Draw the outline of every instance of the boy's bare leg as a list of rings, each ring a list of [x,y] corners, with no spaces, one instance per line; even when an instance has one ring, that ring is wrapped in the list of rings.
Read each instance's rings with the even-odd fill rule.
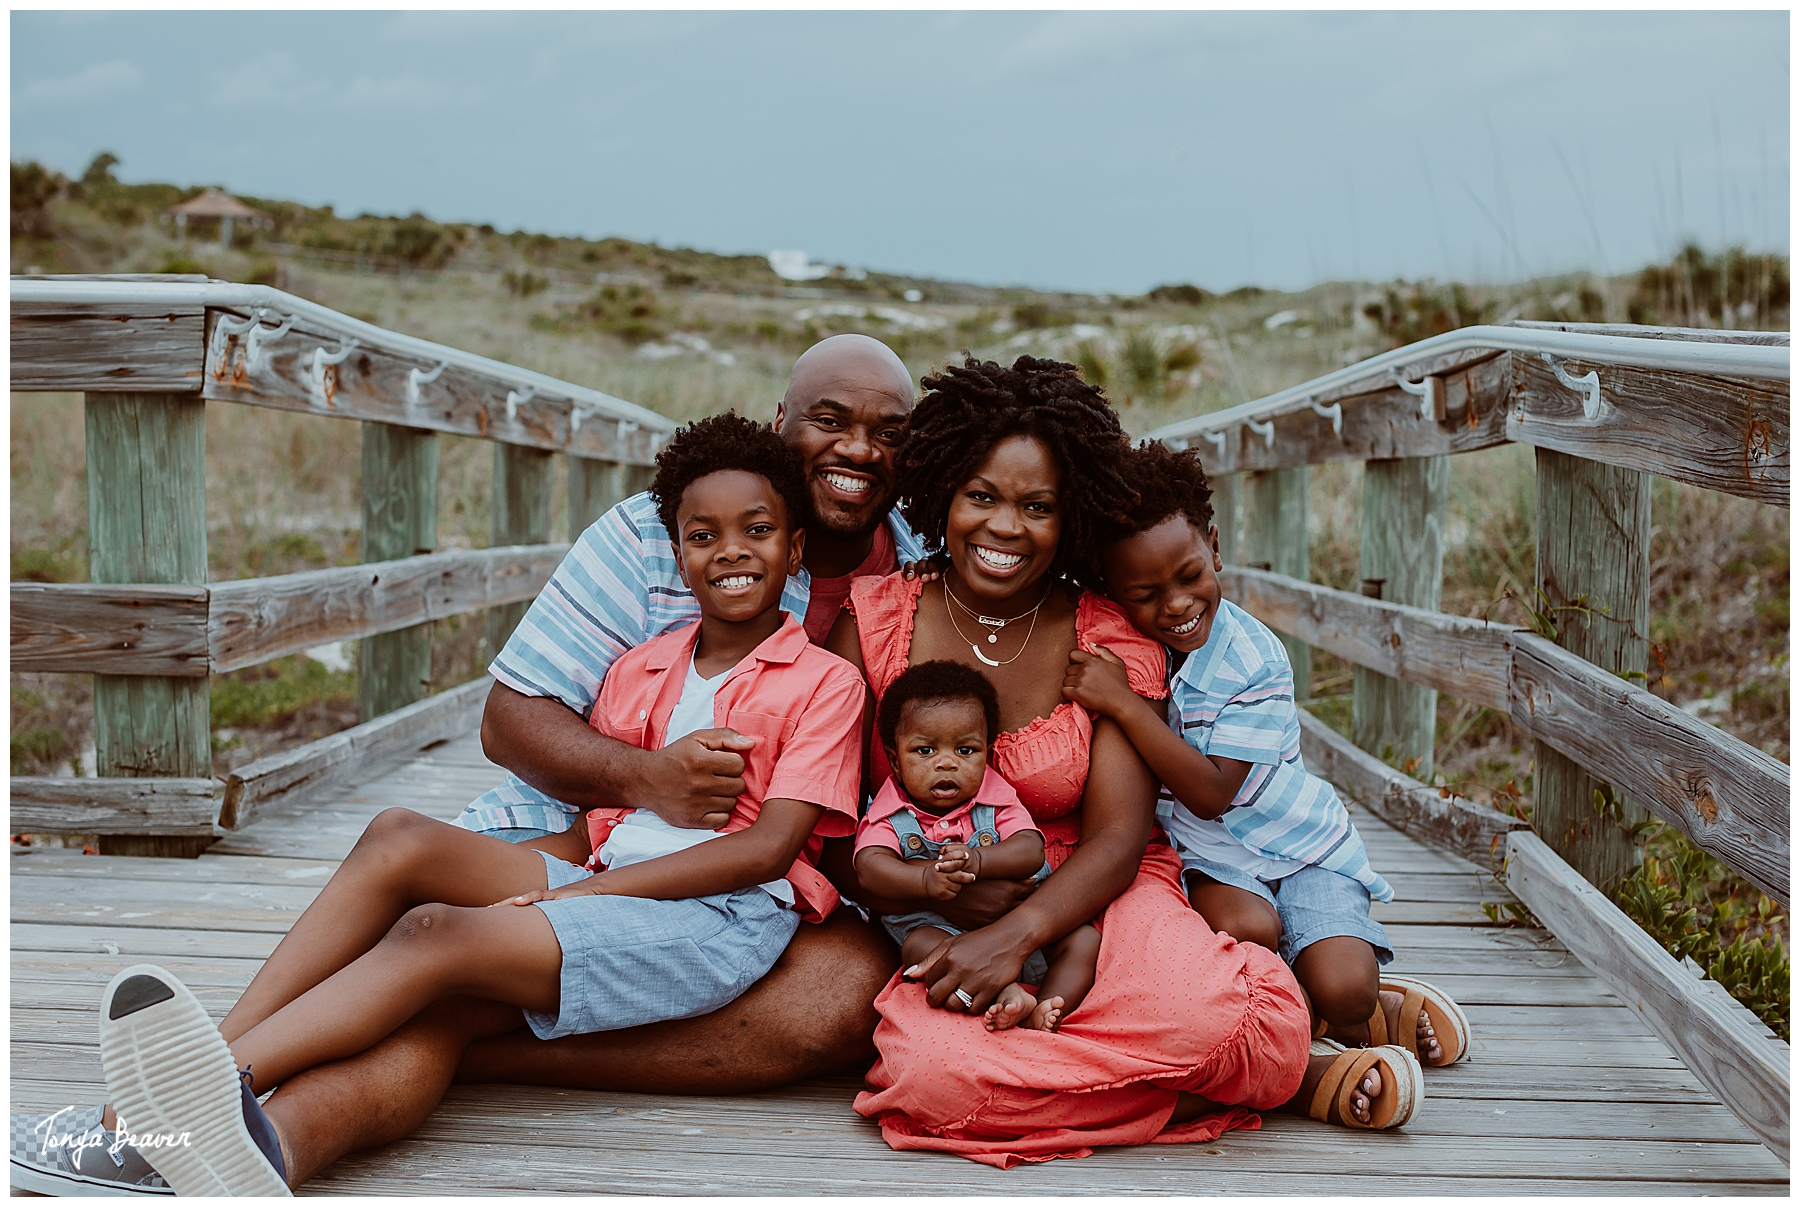
[[[1369,1021],[1378,1005],[1384,1010],[1390,1036],[1396,1033],[1404,997],[1401,993],[1379,991],[1380,967],[1373,948],[1366,940],[1353,936],[1333,936],[1309,945],[1297,955],[1293,967],[1297,980],[1308,995],[1316,1019],[1325,1020],[1327,1037],[1350,1046],[1366,1046],[1370,1039]],[[1415,1039],[1420,1058],[1427,1062],[1441,1059],[1441,1049],[1427,1012],[1419,1012]]]
[[[879,1018],[872,1004],[897,967],[896,947],[879,925],[861,920],[851,909],[840,909],[821,925],[803,924],[774,968],[741,997],[709,1015],[542,1042],[525,1029],[470,1045],[456,1073],[457,1082],[499,1082],[611,1091],[717,1095],[753,1092],[816,1076],[866,1069],[876,1057],[872,1039]]]
[[[1094,986],[1101,937],[1095,926],[1084,924],[1051,946],[1044,984],[1040,986],[1034,1007],[1020,1025],[1033,1029],[1055,1032],[1063,1019],[1076,1010]]]
[[[1255,943],[1279,954],[1282,926],[1274,906],[1256,894],[1234,886],[1221,883],[1199,872],[1188,872],[1187,877],[1190,905],[1215,931],[1227,934],[1240,943]]]
[[[425,903],[482,906],[546,885],[545,864],[538,852],[401,809],[388,809],[375,817],[332,878],[284,938],[223,1021],[219,1030],[230,1043],[374,947],[407,910]]]
[[[445,994],[472,996],[553,1013],[561,1000],[562,950],[547,916],[534,906],[462,907],[432,904],[409,909],[376,946],[229,1043],[237,1066],[254,1070],[255,1088],[268,1089],[307,1069],[353,1056],[372,1047]]]
[[[414,1132],[433,1111],[450,1084],[460,1054],[470,1042],[521,1027],[520,1009],[499,1002],[465,997],[442,998],[377,1045],[355,1057],[318,1066],[288,1079],[264,1105],[279,1134],[290,1186],[302,1185],[350,1152],[397,1141]]]

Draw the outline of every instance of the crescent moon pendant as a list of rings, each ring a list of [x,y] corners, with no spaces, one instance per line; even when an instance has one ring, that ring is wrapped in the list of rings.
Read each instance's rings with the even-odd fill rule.
[[[988,658],[975,644],[971,643],[971,650],[980,662],[988,666],[998,667],[1005,664]]]

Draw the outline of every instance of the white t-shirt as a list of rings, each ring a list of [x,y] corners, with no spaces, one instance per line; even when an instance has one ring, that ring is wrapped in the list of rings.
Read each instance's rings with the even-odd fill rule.
[[[637,809],[626,815],[615,827],[599,853],[599,862],[609,870],[668,855],[721,836],[721,831],[676,828],[648,809]],[[711,678],[701,677],[691,661],[680,698],[672,710],[666,732],[665,746],[694,732],[715,727],[715,696],[731,668]],[[795,901],[793,886],[784,878],[759,885],[779,902],[792,907]]]

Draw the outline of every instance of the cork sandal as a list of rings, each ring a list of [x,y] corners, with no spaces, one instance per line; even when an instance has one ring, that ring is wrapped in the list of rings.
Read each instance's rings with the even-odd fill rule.
[[[1310,1054],[1336,1057],[1316,1086],[1307,1113],[1316,1120],[1353,1128],[1380,1130],[1401,1127],[1412,1119],[1424,1097],[1423,1078],[1416,1058],[1399,1046],[1346,1049],[1332,1041],[1323,1039],[1313,1041]],[[1350,1105],[1351,1096],[1370,1067],[1378,1067],[1383,1087],[1370,1103],[1370,1120],[1366,1123],[1355,1118]]]
[[[1444,1067],[1464,1059],[1468,1055],[1470,1030],[1468,1020],[1455,1001],[1446,993],[1427,982],[1404,976],[1385,976],[1379,984],[1382,991],[1400,993],[1404,999],[1398,1014],[1397,1034],[1390,1035],[1384,1009],[1379,1005],[1369,1020],[1370,1046],[1393,1044],[1403,1048],[1428,1067]],[[1438,1060],[1426,1062],[1420,1055],[1417,1044],[1418,1019],[1422,1011],[1427,1016],[1443,1054]]]

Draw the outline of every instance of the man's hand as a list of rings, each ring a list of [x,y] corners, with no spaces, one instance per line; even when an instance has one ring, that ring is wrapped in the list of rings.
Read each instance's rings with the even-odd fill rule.
[[[495,908],[509,905],[523,906],[542,901],[565,899],[585,895],[603,895],[599,889],[600,873],[589,878],[555,889],[544,889],[534,890],[494,903],[488,908]]]
[[[652,791],[640,804],[676,828],[718,829],[726,823],[739,796],[745,791],[743,753],[753,749],[756,740],[724,727],[693,732],[650,754]]]
[[[987,926],[1004,916],[1034,891],[1038,885],[1031,880],[1006,880],[990,879],[977,881],[962,888],[953,899],[942,902],[938,912],[954,925],[966,931]]]
[[[1091,654],[1078,648],[1071,651],[1062,689],[1062,695],[1092,712],[1116,719],[1139,698],[1129,685],[1124,661],[1106,647],[1100,646]]]

